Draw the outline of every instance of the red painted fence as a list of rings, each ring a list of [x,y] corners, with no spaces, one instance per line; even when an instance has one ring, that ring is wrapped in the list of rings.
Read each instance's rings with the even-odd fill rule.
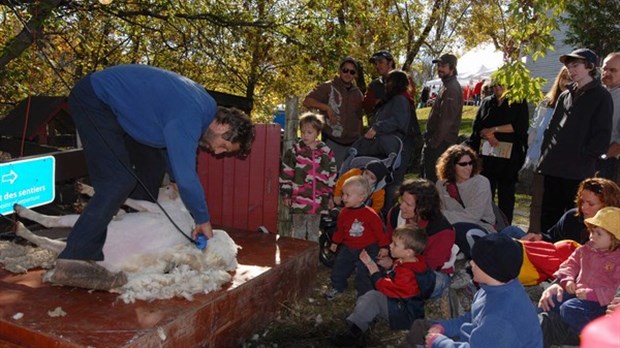
[[[276,233],[279,189],[280,148],[281,130],[279,124],[260,124],[255,126],[256,132],[256,137],[252,147],[251,154],[244,159],[229,157],[219,158],[203,151],[198,155],[198,174],[204,189],[209,208],[212,224],[254,231],[261,225],[266,227],[271,233]]]

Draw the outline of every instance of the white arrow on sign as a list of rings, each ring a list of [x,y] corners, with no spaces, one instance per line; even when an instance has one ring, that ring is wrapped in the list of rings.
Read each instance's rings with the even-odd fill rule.
[[[10,182],[12,185],[18,176],[12,169],[10,172],[10,173],[3,175],[1,181],[4,182]]]

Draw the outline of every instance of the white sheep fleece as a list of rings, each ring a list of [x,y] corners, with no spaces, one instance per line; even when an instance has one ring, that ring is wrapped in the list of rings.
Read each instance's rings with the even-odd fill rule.
[[[194,295],[218,290],[232,279],[231,273],[237,269],[237,252],[240,248],[225,231],[215,229],[213,233],[213,238],[209,239],[207,247],[201,251],[187,241],[181,244],[166,248],[158,252],[133,256],[127,259],[121,269],[128,275],[128,283],[122,287],[110,291],[119,294],[119,298],[126,303],[132,303],[138,300],[149,301],[159,299],[169,299],[175,297],[181,297],[191,301]],[[7,270],[11,271],[15,269],[22,270],[42,267],[46,268],[50,267],[50,260],[43,260],[39,257],[41,248],[22,248],[28,255],[12,255],[0,261],[6,264],[13,264],[12,268]],[[20,223],[18,230],[19,235],[39,245],[44,244],[47,238],[34,235]],[[43,279],[47,282],[53,270],[44,274]]]
[[[190,244],[178,245],[170,248],[158,255],[143,255],[136,257],[134,265],[141,266],[127,266],[122,269],[128,275],[128,283],[121,288],[112,291],[120,293],[119,298],[126,303],[130,303],[140,300],[167,299],[175,297],[182,297],[188,300],[192,300],[194,294],[205,293],[220,289],[222,285],[230,281],[232,277],[229,272],[234,271],[237,267],[236,255],[239,248],[226,232],[222,230],[214,230],[214,236],[208,242],[207,248],[203,251]]]

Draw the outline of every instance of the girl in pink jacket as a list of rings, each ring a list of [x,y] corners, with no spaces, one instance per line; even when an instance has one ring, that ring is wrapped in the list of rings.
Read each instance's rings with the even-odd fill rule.
[[[556,300],[562,304],[553,307],[550,311],[559,311],[560,316],[574,334],[579,334],[586,324],[605,313],[606,307],[612,300],[617,289],[620,285],[620,208],[612,207],[605,207],[597,212],[595,216],[585,220],[590,234],[589,242],[575,250],[569,258],[561,264],[559,269],[554,275],[564,291],[557,292]]]

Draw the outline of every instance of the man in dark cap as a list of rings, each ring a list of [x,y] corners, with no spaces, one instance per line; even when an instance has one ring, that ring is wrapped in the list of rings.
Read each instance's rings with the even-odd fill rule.
[[[554,225],[566,211],[574,207],[574,200],[580,182],[584,179],[595,176],[597,159],[608,150],[612,128],[613,102],[609,91],[601,85],[597,72],[598,56],[588,48],[580,48],[558,58],[567,68],[572,82],[559,98],[543,139],[537,171],[544,176],[544,190],[541,213],[541,231],[546,231]]]
[[[424,136],[425,143],[422,152],[422,177],[430,180],[433,182],[437,181],[435,166],[438,158],[449,146],[456,144],[460,126],[463,106],[462,89],[457,80],[457,58],[451,54],[444,54],[439,58],[432,61],[437,67],[437,74],[442,80],[443,85],[440,89],[437,98],[433,104],[427,123],[426,132]]]
[[[387,76],[390,71],[395,69],[395,62],[391,53],[386,50],[380,50],[372,55],[368,62],[374,65],[379,76],[370,83],[364,97],[363,106],[369,120],[369,125],[372,125],[372,119],[376,112],[378,103],[385,100],[386,96],[385,87],[385,83]]]

